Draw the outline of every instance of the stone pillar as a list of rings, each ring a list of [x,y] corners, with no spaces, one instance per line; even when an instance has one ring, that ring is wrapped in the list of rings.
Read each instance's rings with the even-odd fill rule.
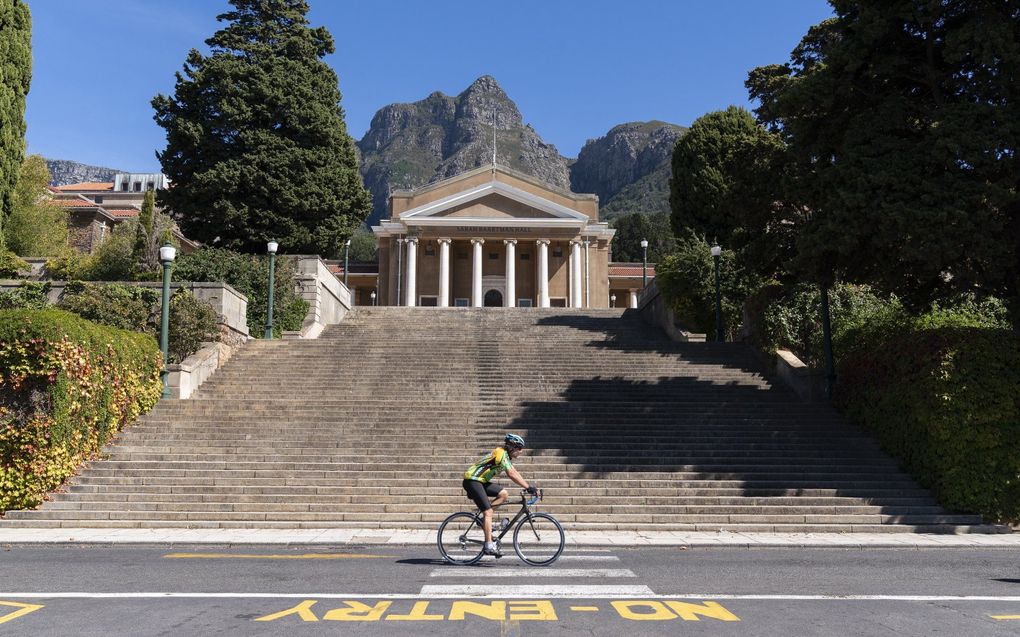
[[[629,291],[629,308],[638,308],[638,296],[637,291],[633,289]]]
[[[482,292],[482,247],[484,243],[484,239],[474,237],[471,241],[473,247],[472,264],[472,307],[482,307],[483,303]]]
[[[449,259],[451,238],[439,238],[438,240],[440,247],[439,282],[439,290],[438,307],[449,307],[449,284],[450,280],[449,271]]]
[[[580,308],[582,303],[581,284],[581,255],[580,248],[582,243],[578,240],[572,240],[570,244],[570,306],[573,308]]]
[[[504,243],[506,247],[505,292],[504,307],[516,307],[516,274],[515,265],[516,257],[515,255],[516,239],[505,239]]]
[[[584,247],[584,295],[583,306],[586,308],[590,308],[590,281],[589,258],[589,250],[590,242],[587,238],[583,243]]]
[[[417,237],[408,237],[406,240],[407,247],[406,286],[406,300],[405,305],[413,308],[416,304],[416,280],[417,276],[416,271],[416,250],[418,241]]]
[[[538,307],[543,308],[550,308],[549,291],[548,252],[550,241],[546,239],[541,239],[536,241],[538,252]]]

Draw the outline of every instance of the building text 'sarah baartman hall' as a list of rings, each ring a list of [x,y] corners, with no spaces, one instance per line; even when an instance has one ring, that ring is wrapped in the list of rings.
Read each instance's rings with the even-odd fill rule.
[[[598,196],[591,194],[575,194],[557,189],[502,166],[494,165],[478,168],[413,191],[395,191],[390,197],[390,218],[373,227],[379,246],[379,304],[417,306],[468,306],[609,308],[609,253],[614,230],[598,220]]]

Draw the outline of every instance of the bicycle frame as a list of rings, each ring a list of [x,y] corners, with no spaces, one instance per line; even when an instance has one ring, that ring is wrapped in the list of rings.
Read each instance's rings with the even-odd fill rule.
[[[504,529],[499,534],[495,536],[495,540],[501,541],[503,537],[513,529],[522,516],[531,516],[531,511],[530,507],[542,499],[542,491],[541,489],[529,501],[523,491],[521,495],[521,508]],[[475,523],[480,527],[484,529],[484,518],[482,512],[478,512],[475,516]],[[474,540],[461,536],[461,542],[481,544],[483,541]],[[531,526],[537,537],[539,536],[532,522]]]

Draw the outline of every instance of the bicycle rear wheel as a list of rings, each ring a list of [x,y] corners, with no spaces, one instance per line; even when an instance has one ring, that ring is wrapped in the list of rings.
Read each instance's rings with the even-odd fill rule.
[[[484,532],[475,515],[467,512],[459,512],[450,516],[440,525],[437,540],[439,550],[444,559],[451,563],[463,565],[473,564],[481,559],[484,542]]]
[[[549,565],[556,561],[563,552],[565,544],[565,537],[563,529],[559,522],[549,514],[543,513],[535,513],[523,519],[516,527],[513,536],[513,544],[518,557],[527,564],[537,566],[544,566]]]

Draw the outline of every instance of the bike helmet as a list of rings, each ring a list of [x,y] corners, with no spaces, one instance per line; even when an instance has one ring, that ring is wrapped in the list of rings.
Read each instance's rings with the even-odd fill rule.
[[[523,438],[515,434],[510,433],[505,436],[504,441],[504,445],[512,445],[521,448],[525,448],[525,442]]]

